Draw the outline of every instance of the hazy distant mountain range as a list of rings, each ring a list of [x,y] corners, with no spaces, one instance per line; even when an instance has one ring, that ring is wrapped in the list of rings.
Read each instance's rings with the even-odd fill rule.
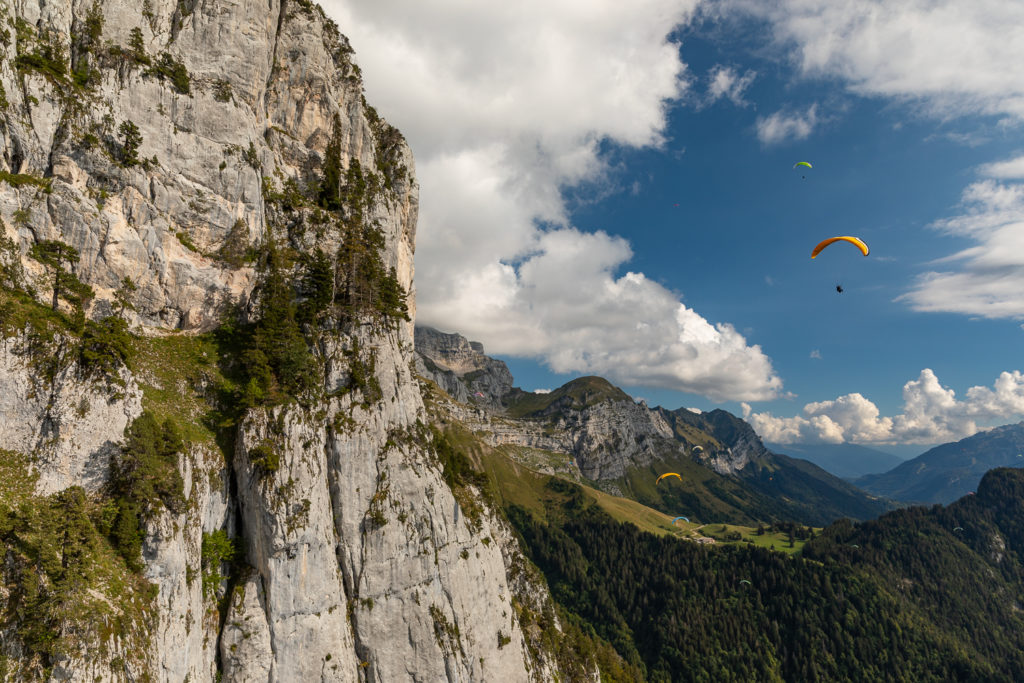
[[[778,444],[766,443],[767,448],[775,452],[806,460],[839,477],[849,480],[854,480],[865,475],[886,472],[903,463],[904,459],[890,453],[855,444],[818,444],[814,445],[798,444]]]
[[[948,503],[975,490],[984,473],[996,467],[1024,467],[1024,422],[998,427],[955,442],[937,446],[917,457],[904,462],[891,470],[881,474],[869,474],[856,479],[856,485],[875,494],[906,502],[931,503]]]

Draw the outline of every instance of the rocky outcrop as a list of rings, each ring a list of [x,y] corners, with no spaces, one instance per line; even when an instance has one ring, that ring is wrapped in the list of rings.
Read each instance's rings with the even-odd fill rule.
[[[662,458],[685,455],[687,447],[673,438],[672,429],[658,413],[631,401],[606,400],[579,410],[555,411],[543,418],[514,418],[476,406],[445,402],[444,410],[470,429],[491,446],[513,445],[565,454],[571,459],[572,471],[588,479],[596,481],[621,478],[629,467],[642,467]]]
[[[768,450],[750,425],[743,420],[721,409],[705,412],[695,413],[685,408],[670,411],[658,409],[668,423],[673,425],[677,433],[684,432],[688,428],[694,428],[712,437],[714,443],[706,444],[701,450],[691,449],[691,454],[699,461],[707,465],[720,474],[734,474],[742,470],[749,464],[764,458],[770,454]]]
[[[485,356],[483,344],[470,341],[458,334],[441,332],[431,327],[417,326],[415,330],[416,364],[417,371],[421,376],[431,379],[453,398],[460,402],[501,410],[502,400],[512,389],[513,378],[505,362]]]
[[[96,493],[106,481],[111,455],[118,449],[125,427],[142,412],[140,389],[127,372],[116,378],[119,384],[112,388],[105,381],[98,381],[76,361],[74,345],[60,335],[46,343],[22,331],[0,341],[0,447],[32,456],[36,475],[36,493],[45,495],[77,485]]]

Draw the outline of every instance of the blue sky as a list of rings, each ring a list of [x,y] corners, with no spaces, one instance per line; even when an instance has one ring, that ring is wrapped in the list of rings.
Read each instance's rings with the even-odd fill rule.
[[[777,443],[853,442],[883,448],[922,448],[1024,417],[1024,388],[1019,351],[1024,337],[1024,79],[1015,76],[1024,54],[1023,7],[1009,2],[742,0],[645,0],[636,4],[526,0],[513,6],[440,0],[426,5],[400,0],[368,4],[337,0],[324,5],[353,43],[371,104],[406,134],[417,160],[422,205],[416,255],[418,321],[483,342],[489,353],[505,360],[524,389],[549,389],[582,374],[601,374],[652,404],[726,409],[747,417],[762,436]],[[867,258],[847,244],[835,244],[813,261],[809,251],[820,238],[856,234],[873,249]],[[793,170],[800,159],[813,163],[812,171]]]

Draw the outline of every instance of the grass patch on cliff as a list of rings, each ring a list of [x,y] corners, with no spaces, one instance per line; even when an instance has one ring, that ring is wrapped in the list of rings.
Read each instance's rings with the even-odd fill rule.
[[[0,290],[0,335],[6,338],[14,336],[27,329],[30,341],[52,342],[59,333],[77,333],[75,322],[68,316],[61,312],[40,304],[26,293],[4,288]]]
[[[28,456],[21,453],[0,448],[0,511],[6,506],[10,508],[19,502],[28,498],[33,494],[38,475],[31,469],[31,460]]]
[[[139,381],[143,392],[143,406],[161,420],[174,419],[186,441],[224,447],[224,431],[234,423],[234,416],[227,413],[232,402],[228,399],[238,388],[237,383],[223,371],[222,347],[213,332],[201,335],[189,335],[179,334],[138,339],[136,360]]]
[[[471,458],[471,449],[475,445],[473,440],[466,438],[468,432],[460,425],[453,425],[444,431],[432,426],[430,444],[437,456],[443,479],[451,490],[462,511],[473,526],[478,527],[483,513],[479,498],[493,502],[493,494],[486,476],[475,463],[479,458]]]

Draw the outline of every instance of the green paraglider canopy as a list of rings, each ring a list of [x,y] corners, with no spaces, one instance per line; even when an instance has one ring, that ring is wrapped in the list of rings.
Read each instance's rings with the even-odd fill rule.
[[[800,161],[800,162],[795,163],[793,167],[794,169],[798,167],[800,167],[813,168],[811,164],[808,162],[804,161]]]

